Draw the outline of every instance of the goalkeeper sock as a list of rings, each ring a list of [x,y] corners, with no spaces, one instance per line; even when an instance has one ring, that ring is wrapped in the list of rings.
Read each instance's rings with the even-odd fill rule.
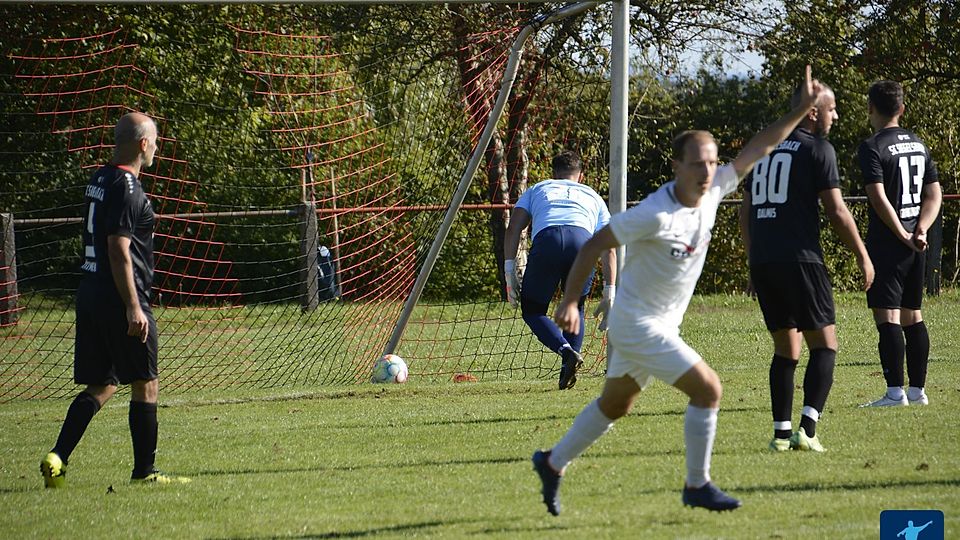
[[[521,298],[521,306],[522,318],[541,343],[550,350],[558,353],[563,346],[569,344],[558,327],[551,318],[546,315],[548,306],[544,304],[533,302],[525,298]]]
[[[563,338],[567,341],[573,350],[579,353],[582,349],[582,345],[584,337],[585,325],[585,307],[586,295],[580,298],[578,305],[578,309],[580,317],[579,334],[573,334],[566,332],[562,333]]]

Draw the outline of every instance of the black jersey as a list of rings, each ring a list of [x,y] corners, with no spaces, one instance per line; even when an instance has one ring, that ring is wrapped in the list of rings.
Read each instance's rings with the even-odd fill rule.
[[[839,187],[839,175],[834,147],[825,139],[814,135],[805,129],[797,128],[767,156],[758,161],[744,183],[751,197],[749,228],[751,242],[749,256],[750,264],[794,262],[824,263],[820,242],[819,192]]]
[[[81,267],[85,281],[95,284],[108,299],[116,300],[120,298],[114,283],[108,254],[107,237],[111,235],[121,235],[129,238],[135,285],[140,302],[145,304],[149,301],[154,269],[153,238],[155,215],[138,179],[132,172],[113,165],[107,165],[94,172],[85,189],[86,210],[83,225],[84,262]]]
[[[889,127],[881,130],[862,142],[858,151],[858,156],[864,185],[882,182],[886,196],[907,232],[915,231],[920,212],[922,186],[939,181],[935,164],[929,154],[927,147],[911,131],[898,127]],[[871,204],[869,211],[868,240],[899,242],[893,233],[879,217]]]

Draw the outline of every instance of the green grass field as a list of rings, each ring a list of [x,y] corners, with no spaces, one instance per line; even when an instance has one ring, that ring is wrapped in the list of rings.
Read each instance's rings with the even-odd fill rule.
[[[553,379],[452,384],[413,380],[404,386],[376,387],[369,384],[321,389],[249,390],[161,394],[159,467],[195,479],[185,486],[129,486],[128,479],[132,461],[125,398],[109,403],[94,421],[71,460],[66,490],[43,490],[37,463],[55,440],[69,400],[17,401],[0,405],[0,538],[378,538],[420,536],[452,538],[878,538],[880,512],[885,509],[939,509],[945,513],[947,538],[960,536],[960,339],[960,294],[951,291],[926,303],[924,310],[932,341],[928,386],[931,406],[860,410],[857,405],[879,397],[884,386],[876,357],[876,333],[861,294],[838,297],[838,324],[841,346],[832,394],[818,431],[829,452],[819,455],[795,452],[775,456],[766,450],[771,428],[766,379],[771,348],[755,303],[743,296],[694,297],[682,333],[720,374],[725,388],[712,470],[716,483],[744,501],[743,509],[722,515],[680,506],[684,456],[682,429],[685,401],[676,390],[656,382],[640,397],[634,411],[569,468],[562,490],[564,513],[556,519],[545,512],[528,458],[536,447],[549,447],[565,432],[580,409],[599,393],[602,377],[585,377],[573,391],[557,392]]]

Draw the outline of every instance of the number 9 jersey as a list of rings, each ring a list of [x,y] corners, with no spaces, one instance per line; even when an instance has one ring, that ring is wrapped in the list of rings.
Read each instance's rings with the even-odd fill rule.
[[[148,305],[154,272],[153,238],[155,215],[137,177],[126,167],[107,164],[94,173],[85,189],[86,211],[83,226],[83,250],[84,261],[81,267],[85,282],[95,285],[109,302],[119,304],[120,298],[113,280],[108,251],[107,238],[112,235],[124,236],[130,239],[130,252],[137,295],[141,305]]]
[[[882,182],[885,194],[906,231],[912,233],[915,229],[919,218],[921,202],[921,192],[924,185],[938,182],[937,169],[925,145],[910,131],[898,126],[882,129],[862,142],[857,152],[864,185]],[[882,221],[870,204],[867,243],[881,242],[899,245],[899,241],[893,233]]]

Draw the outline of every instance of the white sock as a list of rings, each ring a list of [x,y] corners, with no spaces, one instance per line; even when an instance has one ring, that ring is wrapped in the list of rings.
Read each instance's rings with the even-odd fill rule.
[[[902,400],[904,393],[902,387],[887,387],[887,397],[893,400]]]
[[[908,399],[915,401],[920,399],[924,394],[924,387],[916,387],[910,386],[908,389]]]
[[[702,408],[688,405],[685,416],[684,431],[686,449],[687,485],[696,488],[701,487],[710,481],[709,470],[713,444],[716,432],[718,409],[714,408]]]
[[[583,409],[575,419],[571,427],[560,441],[553,447],[548,462],[555,470],[561,472],[570,462],[581,454],[612,427],[614,421],[605,416],[600,409],[596,399]]]
[[[801,413],[802,416],[806,416],[815,422],[819,422],[820,415],[819,411],[810,406],[803,406]]]
[[[773,421],[773,429],[780,431],[792,431],[792,422],[788,420],[789,421]]]

